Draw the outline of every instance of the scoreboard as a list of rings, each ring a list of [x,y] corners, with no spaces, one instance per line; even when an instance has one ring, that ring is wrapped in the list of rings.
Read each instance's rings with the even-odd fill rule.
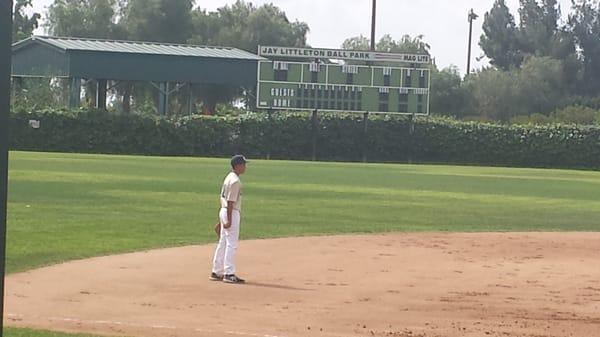
[[[429,114],[430,79],[430,69],[431,61],[428,54],[399,54],[372,52],[322,49],[276,47],[259,47],[259,53],[264,59],[258,63],[257,105],[258,109],[287,110],[306,110],[411,114],[425,115]]]

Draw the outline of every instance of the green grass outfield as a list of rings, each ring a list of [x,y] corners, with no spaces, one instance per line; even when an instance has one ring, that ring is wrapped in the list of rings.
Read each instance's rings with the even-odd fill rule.
[[[242,235],[243,239],[326,234],[408,231],[600,231],[600,172],[582,171],[436,166],[293,162],[255,160],[250,163],[244,180],[244,203]],[[10,156],[7,252],[7,270],[11,273],[69,260],[153,248],[215,242],[212,226],[216,220],[220,185],[228,169],[228,160],[218,159],[145,157],[13,152]],[[62,337],[67,335],[8,328],[6,336]]]
[[[243,239],[307,235],[399,231],[600,231],[600,172],[466,167],[262,161],[250,162],[244,181]],[[10,273],[68,260],[152,248],[215,242],[212,226],[216,221],[220,185],[228,169],[228,160],[216,159],[115,156],[12,152],[10,156],[7,252],[7,268]]]

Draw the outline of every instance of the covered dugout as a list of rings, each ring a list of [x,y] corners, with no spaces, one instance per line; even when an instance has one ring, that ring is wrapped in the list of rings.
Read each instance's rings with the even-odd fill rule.
[[[254,88],[257,80],[257,64],[262,58],[254,54],[234,48],[168,44],[149,42],[136,42],[62,37],[35,36],[13,44],[12,53],[12,76],[16,78],[23,77],[49,77],[69,79],[70,86],[69,105],[73,107],[79,107],[82,80],[93,80],[97,82],[96,107],[105,110],[108,81],[142,81],[152,83],[159,92],[158,111],[163,116],[167,111],[169,94],[186,86],[197,84],[229,85],[246,88]],[[169,83],[177,83],[173,89],[169,87]]]

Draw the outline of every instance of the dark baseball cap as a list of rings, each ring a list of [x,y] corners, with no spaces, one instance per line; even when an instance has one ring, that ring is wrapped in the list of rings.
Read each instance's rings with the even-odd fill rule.
[[[234,167],[238,165],[245,164],[248,162],[246,158],[242,155],[236,155],[231,158],[231,166]]]

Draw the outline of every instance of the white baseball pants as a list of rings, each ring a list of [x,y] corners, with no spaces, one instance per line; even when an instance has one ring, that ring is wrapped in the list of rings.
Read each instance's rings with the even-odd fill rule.
[[[219,275],[232,275],[236,273],[235,260],[235,255],[238,246],[241,216],[239,210],[233,210],[232,215],[232,223],[230,229],[224,229],[223,224],[227,222],[227,208],[221,208],[219,215],[221,226],[221,235],[214,255],[213,264],[213,272]]]

